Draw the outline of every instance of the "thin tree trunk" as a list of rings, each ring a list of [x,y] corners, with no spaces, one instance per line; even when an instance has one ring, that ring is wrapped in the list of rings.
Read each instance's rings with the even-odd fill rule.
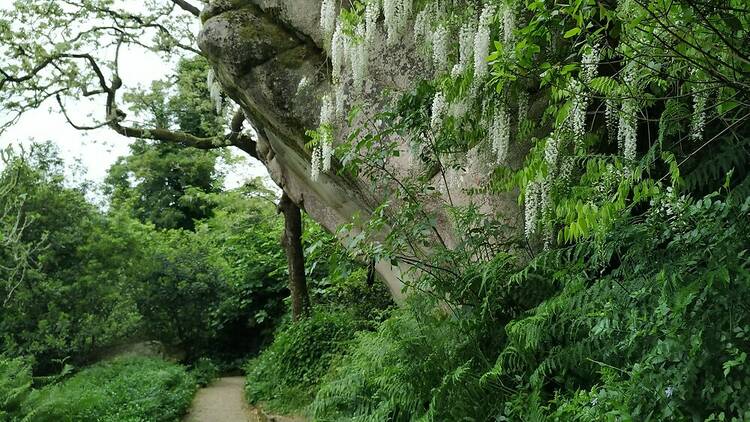
[[[285,191],[281,198],[278,208],[280,213],[284,214],[285,226],[281,241],[286,253],[288,265],[289,279],[289,288],[291,293],[292,303],[292,317],[294,321],[298,321],[299,319],[308,315],[310,311],[310,301],[306,281],[303,250],[301,241],[302,233],[301,212],[298,206],[292,202]]]

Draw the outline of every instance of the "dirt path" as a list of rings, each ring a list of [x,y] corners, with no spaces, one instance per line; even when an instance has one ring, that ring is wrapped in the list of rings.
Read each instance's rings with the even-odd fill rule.
[[[188,414],[182,422],[292,422],[305,421],[300,419],[265,415],[257,409],[252,409],[244,399],[244,388],[245,378],[237,376],[219,378],[213,382],[209,386],[198,391]]]

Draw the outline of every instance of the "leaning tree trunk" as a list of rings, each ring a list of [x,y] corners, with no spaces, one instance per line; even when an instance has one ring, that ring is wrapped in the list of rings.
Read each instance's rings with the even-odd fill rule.
[[[303,250],[301,241],[302,233],[301,212],[299,207],[291,201],[285,191],[281,198],[278,208],[280,213],[284,214],[285,226],[281,241],[286,253],[288,266],[289,278],[289,288],[291,293],[292,303],[292,317],[295,322],[301,318],[308,315],[310,310],[310,301],[306,281]]]

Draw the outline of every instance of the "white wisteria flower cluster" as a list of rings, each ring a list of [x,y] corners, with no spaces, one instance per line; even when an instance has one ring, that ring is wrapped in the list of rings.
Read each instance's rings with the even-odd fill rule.
[[[216,75],[214,69],[209,69],[207,76],[207,84],[209,91],[210,98],[215,108],[217,114],[221,114],[223,107],[223,103],[222,90],[220,85],[216,78]]]
[[[491,143],[492,151],[495,155],[497,164],[501,164],[505,163],[509,151],[510,131],[510,116],[506,109],[505,105],[499,105],[495,111],[489,132],[490,132]]]
[[[707,118],[707,104],[709,95],[705,89],[702,91],[698,88],[693,88],[693,112],[691,120],[689,135],[690,139],[697,142],[702,140]]]
[[[311,177],[313,181],[317,181],[320,173],[330,171],[333,153],[333,148],[332,125],[335,114],[335,107],[330,95],[325,95],[322,100],[319,121],[320,119],[319,141],[312,152],[311,173]]]
[[[474,75],[476,80],[480,80],[484,78],[488,72],[488,64],[486,59],[489,55],[490,37],[491,33],[490,26],[496,12],[496,6],[489,4],[484,6],[480,16],[477,30],[474,39]]]

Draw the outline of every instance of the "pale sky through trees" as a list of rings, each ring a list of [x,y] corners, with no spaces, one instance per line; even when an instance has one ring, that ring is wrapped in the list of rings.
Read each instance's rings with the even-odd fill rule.
[[[78,159],[86,172],[86,178],[97,183],[102,182],[109,168],[119,156],[126,155],[133,139],[122,136],[107,127],[89,131],[79,131],[68,124],[62,114],[58,112],[54,99],[50,99],[41,108],[27,112],[14,126],[0,135],[0,149],[10,145],[29,145],[35,141],[40,142],[51,141],[58,146],[67,166],[72,166]],[[138,86],[149,87],[152,81],[163,78],[174,71],[174,63],[165,62],[159,55],[143,49],[122,49],[120,64],[120,72],[127,88],[134,88]],[[267,176],[267,171],[261,164],[232,146],[233,154],[249,159],[235,165],[227,174],[225,185],[229,188],[237,186],[250,177]],[[79,124],[101,119],[105,106],[101,97],[94,97],[93,101],[82,99],[73,104],[69,100],[66,105],[74,121]],[[3,110],[0,110],[0,120],[5,118]]]

